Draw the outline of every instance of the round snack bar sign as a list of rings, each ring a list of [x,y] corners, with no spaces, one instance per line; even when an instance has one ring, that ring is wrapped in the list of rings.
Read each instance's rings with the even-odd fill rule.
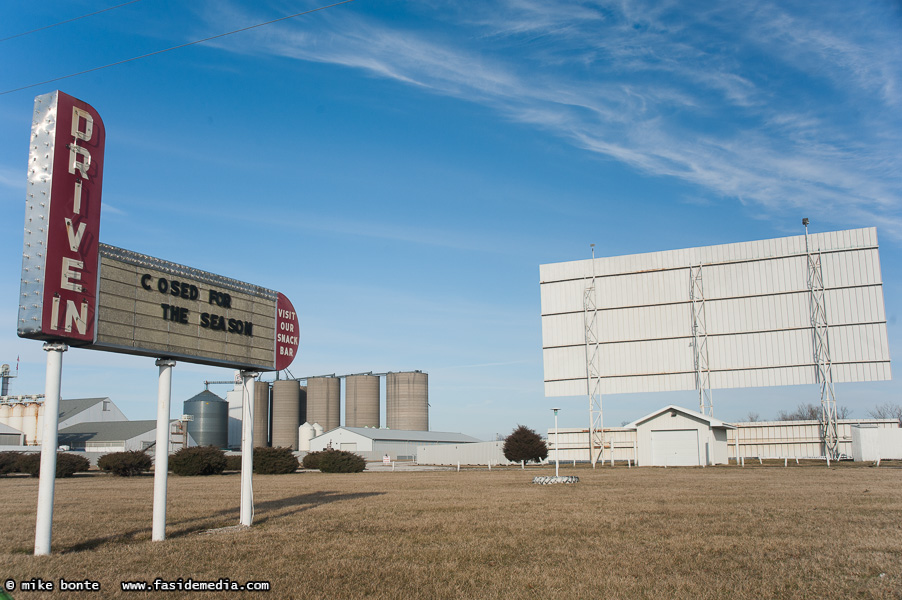
[[[299,343],[299,325],[296,312],[290,300],[279,292],[277,303],[276,336],[276,370],[282,370],[288,367],[296,356]]]

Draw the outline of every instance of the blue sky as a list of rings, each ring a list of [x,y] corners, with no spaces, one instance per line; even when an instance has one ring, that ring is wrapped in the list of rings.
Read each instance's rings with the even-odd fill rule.
[[[587,258],[591,242],[606,256],[801,234],[801,217],[811,218],[811,232],[877,226],[892,358],[898,357],[902,300],[902,9],[897,2],[552,2],[356,2],[122,65],[0,96],[0,191],[4,225],[0,322],[0,361],[21,365],[12,393],[43,393],[44,359],[40,343],[15,337],[29,131],[34,96],[59,89],[93,105],[104,119],[107,136],[101,241],[282,291],[296,305],[302,329],[300,356],[290,370],[296,375],[420,369],[430,373],[430,428],[491,438],[522,423],[543,431],[553,423],[549,407],[561,406],[560,426],[586,426],[588,400],[543,398],[538,264]],[[143,0],[91,17],[1,42],[0,93],[321,6],[308,2]],[[156,369],[150,359],[71,349],[64,357],[63,397],[110,396],[132,420],[155,417]],[[735,421],[754,411],[763,418],[820,398],[816,386],[714,391],[715,416]],[[4,0],[0,39],[117,4],[79,1],[29,3]],[[666,404],[697,405],[696,393],[605,396],[605,425],[618,425]],[[902,402],[902,387],[896,381],[838,385],[838,402],[859,417],[881,402]],[[180,363],[173,372],[173,414],[209,380],[230,379],[230,371]]]

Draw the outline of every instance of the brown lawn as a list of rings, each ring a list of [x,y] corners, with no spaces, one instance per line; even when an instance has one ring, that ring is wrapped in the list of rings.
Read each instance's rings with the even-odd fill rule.
[[[572,486],[531,485],[533,475],[554,473],[552,468],[376,473],[334,475],[309,472],[282,476],[254,476],[256,521],[251,529],[225,529],[238,523],[239,475],[169,479],[168,540],[151,543],[153,477],[122,479],[95,473],[57,481],[52,556],[32,557],[38,480],[19,476],[0,478],[0,580],[97,580],[102,592],[12,592],[12,598],[176,598],[193,596],[185,592],[122,592],[121,581],[196,580],[269,581],[271,592],[205,592],[202,598],[655,598],[902,598],[902,467],[858,468],[817,466],[746,468],[562,468],[562,474],[579,474],[581,482]]]

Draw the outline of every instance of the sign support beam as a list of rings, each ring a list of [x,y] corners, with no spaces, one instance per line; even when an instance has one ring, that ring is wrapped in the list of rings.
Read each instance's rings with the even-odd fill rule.
[[[62,367],[62,354],[69,349],[65,343],[57,342],[46,342],[43,347],[47,354],[47,362],[45,380],[44,418],[39,479],[39,483],[34,552],[34,556],[49,555],[51,551],[53,509],[57,458],[59,413]]]
[[[158,359],[155,363],[159,368],[158,393],[158,405],[156,431],[154,475],[154,493],[153,516],[152,541],[165,541],[167,501],[168,473],[168,460],[170,433],[170,414],[172,369],[176,363],[173,359]]]
[[[251,526],[253,518],[253,491],[252,482],[254,441],[253,436],[255,392],[255,379],[259,373],[251,371],[240,371],[243,383],[242,406],[242,449],[241,478],[240,513],[240,524],[244,526]]]

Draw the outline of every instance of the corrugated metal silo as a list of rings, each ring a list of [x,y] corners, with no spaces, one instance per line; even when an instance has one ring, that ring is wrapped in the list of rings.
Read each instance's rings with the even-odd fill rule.
[[[253,442],[254,447],[265,447],[269,446],[269,436],[270,414],[269,410],[270,390],[270,383],[257,381],[255,384]]]
[[[409,372],[388,373],[386,379],[386,420],[388,429],[428,431],[428,374],[419,371]]]
[[[345,427],[380,427],[380,377],[372,375],[353,375],[345,378]]]
[[[300,386],[297,380],[279,380],[272,383],[272,446],[277,447],[289,447],[294,450],[298,450],[298,429],[300,425]]]
[[[210,391],[206,390],[184,402],[184,414],[193,415],[193,420],[187,422],[187,432],[194,440],[198,446],[214,446],[220,448],[228,447],[228,403]]]
[[[307,379],[307,422],[320,424],[326,432],[340,426],[340,379],[335,377],[316,377]]]

